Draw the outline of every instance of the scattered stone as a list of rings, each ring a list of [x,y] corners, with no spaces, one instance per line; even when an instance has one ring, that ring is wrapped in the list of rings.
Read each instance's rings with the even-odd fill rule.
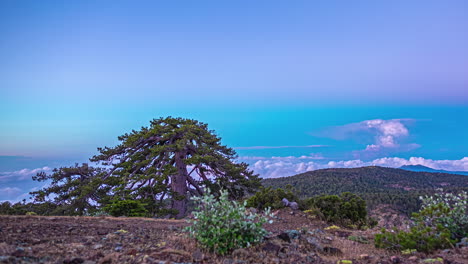
[[[75,258],[74,258],[70,260],[65,260],[64,259],[63,264],[81,264],[85,262],[82,258],[77,257]]]
[[[244,259],[248,258],[251,254],[250,252],[245,249],[241,248],[239,249],[237,249],[232,252],[232,256],[236,258],[243,259]]]
[[[312,249],[320,251],[323,251],[323,248],[319,241],[314,237],[307,237],[306,240],[307,243],[312,246]]]
[[[281,246],[275,243],[271,242],[267,242],[262,248],[262,250],[269,252],[274,252],[275,254],[278,253],[278,252],[281,248]]]
[[[289,205],[290,208],[294,210],[298,210],[299,208],[298,204],[295,202],[290,202]]]
[[[99,249],[103,247],[103,245],[101,244],[97,244],[92,247],[92,248],[96,250],[97,249]]]
[[[118,246],[114,248],[114,251],[119,252],[123,250],[123,247],[122,246]]]
[[[360,256],[359,254],[359,259],[366,260],[368,260],[370,258],[368,254],[361,254]]]
[[[24,257],[25,255],[25,249],[22,247],[17,247],[16,250],[10,255],[17,257]]]
[[[341,255],[343,254],[341,250],[337,248],[331,247],[324,247],[323,250],[323,252],[329,255]]]
[[[292,211],[291,210],[290,215],[294,215],[294,212]]]
[[[285,198],[282,199],[282,203],[285,207],[289,207],[294,210],[298,210],[299,208],[298,204],[295,202],[291,202],[289,201]]]
[[[98,230],[97,233],[99,235],[107,235],[109,232],[105,230]]]
[[[457,248],[468,247],[468,237],[463,238],[459,243],[456,243],[456,246]]]
[[[204,255],[201,251],[201,250],[197,248],[192,254],[193,261],[198,262],[199,262],[203,261],[204,257]]]
[[[420,259],[416,256],[412,256],[407,259],[414,262],[416,262]]]
[[[300,234],[299,231],[295,230],[287,230],[283,232],[277,237],[287,242],[291,242],[291,239],[295,239],[299,238]]]
[[[392,263],[397,264],[401,262],[401,259],[397,256],[392,256],[391,255],[390,260]]]

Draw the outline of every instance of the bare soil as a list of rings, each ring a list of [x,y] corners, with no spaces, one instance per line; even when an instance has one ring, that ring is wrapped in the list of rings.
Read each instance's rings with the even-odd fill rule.
[[[327,224],[321,221],[308,218],[303,212],[284,209],[276,212],[275,222],[264,227],[272,233],[263,244],[247,249],[236,250],[225,256],[219,256],[205,251],[197,246],[196,242],[189,238],[182,230],[187,224],[185,220],[170,220],[143,218],[83,217],[7,216],[0,216],[0,263],[71,263],[75,264],[112,263],[221,263],[225,264],[268,263],[336,263],[341,260],[350,260],[354,263],[422,263],[424,259],[441,257],[444,263],[468,263],[468,248],[437,252],[429,256],[418,253],[413,256],[395,255],[399,262],[395,262],[394,253],[374,248],[372,238],[377,229],[364,231],[348,230],[326,230]],[[303,236],[286,242],[276,236],[287,230],[299,230]],[[307,240],[307,236],[316,238],[322,247],[339,249],[339,252],[325,252],[313,247]],[[348,240],[349,235],[364,237],[370,240],[369,245]]]

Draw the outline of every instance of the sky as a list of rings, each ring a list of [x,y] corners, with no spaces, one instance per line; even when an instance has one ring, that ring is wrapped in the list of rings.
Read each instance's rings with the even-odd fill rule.
[[[17,201],[27,197],[29,191],[39,189],[42,183],[33,182],[30,177],[39,171],[50,172],[53,168],[87,161],[99,147],[117,145],[117,136],[149,124],[150,119],[168,116],[191,118],[207,123],[222,139],[222,143],[234,148],[242,161],[250,164],[252,169],[263,177],[280,177],[328,167],[353,167],[375,165],[394,167],[411,164],[421,164],[437,169],[468,171],[468,33],[468,1],[130,1],[7,1],[0,2],[0,200]]]

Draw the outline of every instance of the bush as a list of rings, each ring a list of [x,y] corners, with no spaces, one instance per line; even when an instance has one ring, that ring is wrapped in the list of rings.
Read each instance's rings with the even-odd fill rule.
[[[436,228],[426,227],[421,224],[420,225],[412,227],[408,232],[399,230],[388,231],[384,229],[382,229],[381,233],[375,235],[375,247],[393,250],[399,250],[399,251],[415,249],[419,251],[428,253],[435,250],[440,249],[449,248],[454,241],[450,240],[450,232],[440,225]]]
[[[375,243],[376,247],[398,250],[414,249],[424,252],[430,252],[434,250],[448,248],[468,234],[467,196],[467,192],[462,192],[458,194],[443,193],[440,191],[433,196],[419,197],[422,201],[422,207],[418,213],[413,214],[413,223],[411,228],[408,232],[397,230],[390,232],[383,229],[381,234],[375,235]]]
[[[427,226],[436,226],[440,224],[451,232],[451,238],[458,240],[464,237],[468,236],[468,194],[463,191],[458,194],[446,193],[445,194],[440,188],[434,196],[419,197],[422,201],[422,206],[420,212],[412,215],[416,222],[420,222]]]
[[[323,219],[329,222],[341,224],[349,226],[355,225],[362,226],[368,223],[366,206],[366,202],[358,196],[349,192],[345,192],[340,195],[324,195],[307,199],[304,203],[306,204],[310,211],[315,212]],[[374,224],[374,222],[370,222],[370,224]]]
[[[287,186],[286,190],[280,188],[276,189],[272,189],[271,187],[261,187],[259,191],[257,192],[247,200],[247,207],[251,207],[256,208],[262,210],[266,208],[278,209],[284,207],[282,200],[284,198],[291,202],[294,201],[299,203],[299,199],[293,192],[292,188]]]
[[[103,208],[105,212],[107,212],[111,215],[115,217],[121,216],[134,217],[142,217],[147,216],[148,212],[146,209],[144,204],[139,201],[133,200],[117,200]]]
[[[235,201],[229,200],[227,191],[221,191],[218,199],[207,190],[203,197],[197,197],[191,198],[197,202],[194,213],[194,220],[189,220],[191,226],[187,227],[186,231],[199,242],[201,246],[213,252],[223,255],[232,250],[238,248],[249,247],[250,245],[260,243],[268,232],[261,226],[268,221],[269,213],[269,209],[262,215],[255,214],[246,210],[246,200],[241,204]]]

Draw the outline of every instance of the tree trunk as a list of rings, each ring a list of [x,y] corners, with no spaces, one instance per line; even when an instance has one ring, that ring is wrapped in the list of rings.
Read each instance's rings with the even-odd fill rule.
[[[172,209],[179,210],[175,218],[182,218],[186,215],[187,205],[187,190],[188,192],[187,183],[187,179],[188,175],[187,168],[183,160],[183,155],[180,153],[175,153],[175,163],[178,173],[174,175],[172,175],[171,180],[171,188],[174,194],[172,198]]]

